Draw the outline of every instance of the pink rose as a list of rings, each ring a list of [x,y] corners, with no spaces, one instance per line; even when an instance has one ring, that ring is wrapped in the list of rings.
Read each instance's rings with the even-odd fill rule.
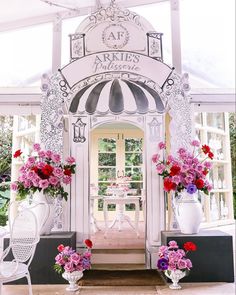
[[[49,181],[51,185],[56,186],[58,184],[59,180],[58,178],[54,176],[50,176]]]
[[[43,162],[39,162],[37,165],[38,170],[39,169],[43,169],[45,165],[45,163]]]
[[[54,168],[53,172],[54,176],[59,177],[57,178],[61,178],[64,174],[63,170],[61,168],[57,167],[55,168]]]
[[[44,158],[46,156],[44,151],[39,151],[38,154],[40,158]]]
[[[186,269],[187,268],[187,264],[186,260],[182,259],[179,259],[178,263],[177,264],[179,269]]]
[[[48,150],[48,152],[47,150],[45,154],[47,158],[51,158],[52,154],[52,151]]]
[[[72,262],[67,262],[67,264],[66,262],[64,267],[65,271],[69,272],[73,272],[75,269],[75,268]]]
[[[28,179],[26,179],[23,183],[23,184],[25,188],[30,188],[32,186],[32,182]]]
[[[158,164],[156,167],[156,169],[158,173],[158,174],[162,174],[165,169],[165,165],[161,164]]]
[[[49,184],[48,180],[44,179],[46,180],[40,180],[39,183],[39,187],[43,189],[48,188]]]
[[[74,253],[70,256],[70,260],[73,264],[78,265],[80,262],[81,257],[80,256],[78,253]]]
[[[54,163],[59,163],[61,160],[61,156],[58,154],[52,154],[51,158]]]
[[[190,259],[186,259],[186,265],[187,269],[193,268],[192,267],[192,263]]]
[[[19,186],[15,183],[12,183],[11,186],[10,186],[13,191],[17,191],[18,187]]]
[[[165,149],[166,149],[166,144],[164,142],[160,142],[158,145],[159,149],[162,149],[160,150]]]
[[[33,145],[33,150],[37,152],[39,152],[41,149],[40,144],[36,143],[34,144]]]
[[[192,146],[196,147],[200,147],[200,142],[197,140],[193,140],[191,143]]]
[[[66,162],[71,165],[73,165],[75,162],[75,158],[73,157],[67,157]]]
[[[167,254],[168,248],[167,246],[161,246],[159,249],[159,255],[161,256],[165,256],[166,252]]]
[[[172,242],[171,240],[168,244],[170,249],[171,248],[176,248],[177,250],[178,247],[177,242],[172,240]]]
[[[160,155],[158,154],[156,154],[152,156],[152,161],[153,163],[157,163],[160,157]]]
[[[69,185],[71,181],[71,177],[69,176],[64,176],[63,179],[63,183],[67,185],[68,183]]]

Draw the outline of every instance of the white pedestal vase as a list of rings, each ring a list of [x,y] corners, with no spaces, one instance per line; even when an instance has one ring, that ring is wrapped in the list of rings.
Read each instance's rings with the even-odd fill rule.
[[[184,191],[180,193],[175,202],[175,215],[178,222],[181,233],[186,234],[195,234],[199,232],[200,224],[202,222],[203,216],[203,212],[201,203],[198,200],[198,193],[190,194],[185,190]]]
[[[181,286],[178,284],[179,280],[183,278],[186,274],[186,272],[184,271],[182,271],[178,269],[174,271],[165,270],[167,271],[164,272],[166,276],[170,279],[171,279],[172,283],[169,287],[171,289],[181,289]]]
[[[79,288],[78,284],[77,286],[77,281],[83,277],[83,271],[79,271],[67,272],[65,271],[62,275],[63,278],[69,282],[69,286],[65,289],[68,291],[77,291]]]
[[[35,204],[40,203],[42,203],[42,206],[38,206],[35,208],[33,208],[35,214],[37,218],[39,229],[40,227],[40,235],[48,235],[52,232],[51,231],[54,226],[55,208],[55,198],[54,198],[49,195],[45,194],[41,191],[42,192],[35,192],[33,196],[33,201]]]

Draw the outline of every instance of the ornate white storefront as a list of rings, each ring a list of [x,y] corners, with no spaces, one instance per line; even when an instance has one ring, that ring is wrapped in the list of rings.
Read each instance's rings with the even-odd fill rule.
[[[160,232],[165,229],[165,212],[163,188],[151,159],[156,150],[159,141],[164,140],[165,132],[165,113],[169,112],[172,118],[170,126],[171,140],[171,147],[173,152],[180,146],[188,147],[192,134],[192,125],[191,110],[188,93],[189,89],[186,75],[181,77],[170,67],[163,62],[161,33],[154,32],[152,27],[146,20],[134,13],[120,8],[112,2],[107,8],[101,8],[81,23],[75,34],[71,35],[71,62],[45,81],[42,106],[41,140],[47,148],[64,154],[66,144],[69,149],[71,155],[76,158],[77,168],[72,187],[68,212],[70,223],[69,229],[77,232],[77,243],[78,247],[83,244],[83,240],[89,236],[89,178],[90,160],[89,156],[90,132],[99,125],[110,122],[124,122],[133,124],[143,130],[145,141],[145,165],[146,175],[147,221],[146,243],[147,255],[160,245]]]

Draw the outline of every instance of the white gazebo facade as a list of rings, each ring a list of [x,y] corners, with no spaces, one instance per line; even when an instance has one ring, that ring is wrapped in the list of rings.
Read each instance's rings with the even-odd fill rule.
[[[90,168],[91,157],[89,152],[91,131],[105,123],[129,123],[141,129],[144,133],[145,150],[144,159],[144,166],[146,178],[145,186],[147,207],[146,234],[146,257],[149,262],[161,243],[161,231],[165,229],[165,206],[163,188],[152,161],[152,155],[156,153],[158,142],[165,140],[165,113],[169,113],[171,117],[170,130],[170,138],[171,148],[174,153],[181,146],[188,147],[193,131],[192,108],[189,102],[189,88],[187,75],[180,76],[175,70],[163,62],[162,45],[162,34],[153,31],[152,26],[144,19],[137,14],[121,8],[112,2],[108,7],[99,9],[83,21],[74,34],[70,35],[71,49],[71,62],[50,77],[43,77],[43,88],[41,126],[41,140],[45,148],[75,157],[77,166],[70,192],[70,200],[64,209],[66,216],[63,220],[65,228],[76,231],[78,247],[82,246],[84,239],[90,236],[90,210],[89,206]]]

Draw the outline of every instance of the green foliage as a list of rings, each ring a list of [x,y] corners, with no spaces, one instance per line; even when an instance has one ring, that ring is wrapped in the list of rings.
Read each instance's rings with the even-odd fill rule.
[[[5,173],[10,173],[11,166],[12,150],[12,134],[13,118],[8,116],[0,116],[0,176]]]
[[[231,157],[232,169],[232,178],[233,188],[234,206],[234,216],[236,220],[236,113],[230,113],[229,118],[230,136]]]
[[[62,266],[58,265],[59,264],[54,264],[53,269],[54,269],[56,273],[60,274],[64,271],[63,270]]]

